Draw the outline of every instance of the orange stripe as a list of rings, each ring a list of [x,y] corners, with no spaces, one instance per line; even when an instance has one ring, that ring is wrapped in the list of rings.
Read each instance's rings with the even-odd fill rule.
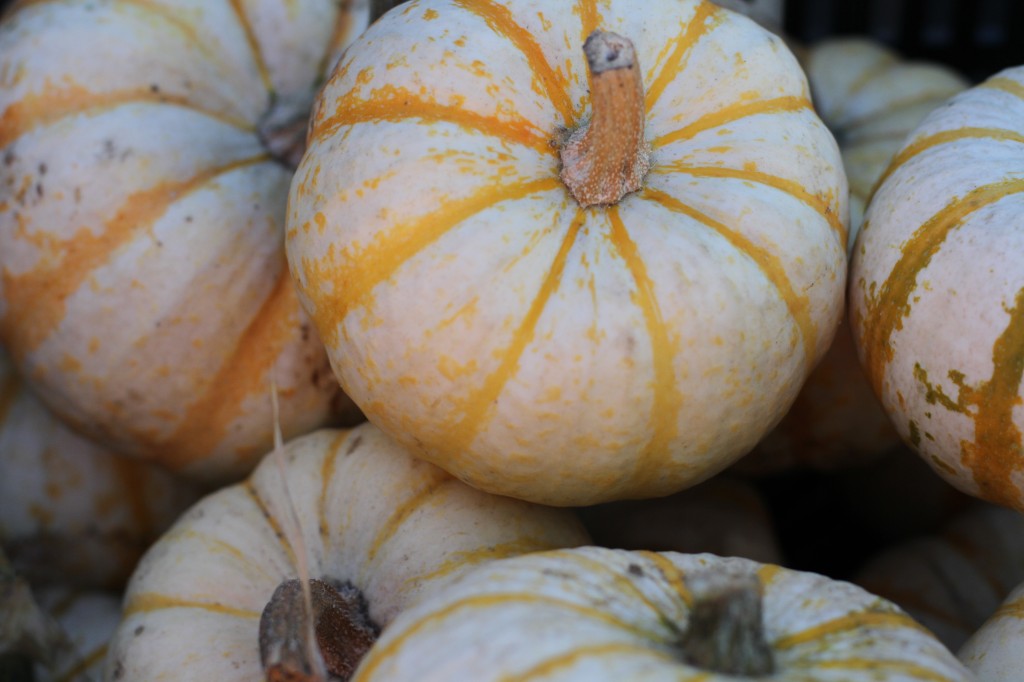
[[[64,317],[66,300],[81,288],[94,270],[106,264],[114,253],[141,232],[153,225],[176,201],[206,185],[216,178],[238,169],[269,161],[269,155],[262,154],[256,157],[231,162],[221,166],[203,170],[187,180],[165,182],[129,195],[97,235],[87,227],[83,227],[65,241],[58,241],[45,233],[35,238],[54,243],[44,245],[59,253],[55,263],[44,260],[36,270],[13,276],[4,270],[2,277],[9,306],[6,319],[18,319],[19,324],[12,334],[12,353],[19,358],[39,347],[60,324]]]
[[[553,543],[547,540],[542,540],[527,537],[496,544],[475,548],[471,550],[456,552],[446,555],[445,561],[430,571],[406,579],[405,583],[424,583],[431,582],[455,572],[492,560],[517,556],[536,552],[559,549],[562,545]]]
[[[298,320],[300,305],[287,267],[282,264],[273,288],[236,343],[233,350],[207,385],[204,393],[189,406],[175,433],[160,442],[154,451],[164,465],[178,471],[209,456],[227,435],[227,429],[240,412],[242,404],[253,396],[270,395],[268,373],[286,346],[299,336]],[[256,445],[261,451],[236,451],[232,453],[236,458],[262,455],[266,445]]]
[[[433,480],[426,482],[422,488],[394,509],[376,534],[367,552],[367,563],[372,562],[380,550],[395,534],[409,517],[425,505],[447,485],[457,482],[440,469],[433,468],[428,470]]]
[[[1020,99],[1024,100],[1024,85],[1015,80],[1004,77],[997,77],[993,76],[982,83],[977,87],[1000,90]]]
[[[712,178],[732,178],[771,187],[789,195],[812,208],[823,217],[841,238],[841,243],[845,246],[847,239],[847,230],[838,214],[834,196],[823,196],[811,194],[798,182],[754,170],[719,167],[700,167],[688,166],[683,162],[677,161],[651,170],[657,173],[683,173],[697,177]]]
[[[332,536],[330,530],[330,522],[327,516],[327,508],[328,498],[333,487],[337,464],[342,446],[348,443],[351,432],[347,430],[341,430],[330,445],[322,463],[320,476],[321,486],[319,499],[317,504],[318,516],[318,528],[325,553],[329,553],[332,545]],[[354,444],[358,444],[360,436],[356,436],[353,440]]]
[[[184,608],[185,609],[198,609],[218,614],[250,619],[260,619],[261,612],[238,608],[214,602],[204,602],[189,600],[153,593],[143,593],[134,595],[128,599],[123,612],[123,619],[138,613],[148,613],[159,610]]]
[[[222,112],[206,109],[185,98],[143,88],[106,92],[94,92],[76,84],[64,84],[59,87],[48,82],[41,90],[27,94],[7,107],[0,118],[0,148],[6,147],[23,135],[38,128],[50,125],[66,117],[81,114],[93,115],[131,104],[164,104],[182,107],[248,132],[255,132],[254,126],[246,121]]]
[[[785,304],[799,331],[803,342],[805,363],[809,369],[815,358],[817,332],[810,315],[810,302],[806,295],[798,294],[789,279],[783,263],[779,257],[765,249],[756,245],[743,235],[661,191],[648,187],[643,190],[643,196],[657,202],[667,209],[687,216],[711,229],[723,237],[738,251],[748,256],[758,267],[775,288]]]
[[[576,12],[580,18],[582,33],[580,37],[580,46],[593,31],[599,29],[603,24],[603,19],[597,7],[597,0],[580,0],[577,5]]]
[[[561,670],[570,668],[581,661],[588,661],[599,656],[622,655],[633,654],[644,661],[642,669],[650,670],[649,666],[652,659],[677,667],[681,663],[676,657],[656,647],[660,642],[643,643],[633,642],[613,642],[588,645],[570,644],[572,648],[559,654],[551,656],[520,673],[502,675],[499,682],[525,682],[536,679],[545,678]],[[679,679],[694,682],[694,678],[687,674],[685,678],[680,675]],[[621,661],[617,664],[622,665]]]
[[[901,673],[901,678],[910,680],[926,682],[954,682],[953,678],[948,677],[934,670],[912,662],[898,660],[882,659],[872,656],[861,658],[821,660],[818,653],[814,658],[807,660],[793,660],[787,663],[795,667],[808,668],[812,671],[819,669],[824,670],[834,670],[834,669],[871,672],[870,679],[891,679],[896,672]],[[864,679],[869,679],[867,675],[863,675]],[[958,676],[957,680],[963,679]]]
[[[896,629],[912,629],[922,631],[927,631],[909,616],[901,612],[888,612],[867,611],[852,613],[829,620],[777,639],[771,645],[778,649],[790,649],[804,644],[813,643],[820,645],[820,641],[832,635],[856,633],[864,628],[873,629],[891,628]]]
[[[926,268],[949,234],[974,212],[1013,194],[1024,192],[1024,180],[1016,179],[980,186],[949,203],[917,229],[901,247],[901,256],[880,288],[867,292],[866,310],[862,322],[861,345],[865,353],[865,369],[877,395],[882,395],[885,366],[891,361],[893,354],[891,336],[902,327],[902,319],[910,314],[912,296],[917,286],[917,274]]]
[[[548,62],[539,44],[531,33],[515,22],[511,11],[506,6],[490,0],[453,0],[455,4],[465,10],[481,17],[492,31],[511,41],[524,56],[540,85],[539,90],[544,92],[561,117],[566,127],[571,127],[575,122],[572,102],[569,97],[569,85],[566,74],[559,70],[555,70]]]
[[[684,572],[662,553],[640,550],[638,553],[656,566],[664,579],[688,608],[692,608],[694,604],[694,596],[686,584]]]
[[[259,74],[261,81],[267,92],[274,96],[275,90],[259,41],[242,5],[242,0],[229,0],[229,4],[244,34],[247,43],[253,56],[253,60]]]
[[[810,101],[804,96],[787,96],[765,100],[737,102],[717,111],[706,114],[697,120],[681,128],[658,137],[651,143],[655,147],[660,147],[691,138],[704,131],[751,116],[762,114],[797,112],[811,109]]]
[[[1024,620],[1024,596],[1015,599],[1003,602],[996,610],[991,617],[992,620],[999,619],[1019,619]]]
[[[463,402],[463,417],[459,422],[444,429],[446,447],[449,452],[461,455],[467,452],[473,440],[492,411],[498,396],[515,372],[523,352],[534,337],[537,324],[551,297],[559,287],[569,254],[587,214],[579,208],[562,241],[560,248],[527,312],[510,342],[500,353],[502,359],[498,367],[482,381],[478,390],[470,394]]]
[[[278,520],[271,511],[262,498],[250,478],[240,484],[242,489],[251,500],[257,507],[275,536],[293,566],[297,564],[297,557],[291,544],[287,536]]]
[[[333,248],[320,260],[303,257],[300,266],[306,281],[318,283],[303,292],[316,308],[316,317],[321,320],[320,330],[327,347],[336,345],[341,324],[351,310],[370,303],[371,291],[379,284],[388,280],[410,259],[464,221],[502,202],[525,198],[535,193],[564,188],[557,176],[505,185],[485,183],[479,192],[462,199],[437,201],[438,210],[405,224],[393,225],[387,233],[380,233],[360,252],[341,254],[336,264]]]
[[[524,593],[496,593],[473,595],[457,600],[424,615],[419,620],[408,624],[388,641],[374,646],[360,664],[360,677],[371,680],[381,665],[394,658],[395,652],[401,650],[407,640],[424,630],[434,633],[444,631],[436,624],[453,616],[457,618],[460,611],[480,611],[490,609],[503,610],[512,605],[525,605],[569,611],[584,617],[607,623],[629,632],[635,631],[631,625],[615,617],[613,613],[600,608],[586,606],[559,599],[549,595],[528,592]],[[538,617],[543,617],[543,613],[538,611]]]
[[[427,123],[448,123],[511,143],[529,147],[543,154],[554,154],[556,150],[550,143],[550,136],[537,129],[532,122],[522,118],[502,119],[496,116],[486,116],[463,107],[461,101],[445,104],[423,99],[419,93],[391,85],[384,85],[372,91],[369,99],[357,99],[357,91],[352,90],[325,107],[334,113],[325,118],[316,117],[310,137],[311,142],[320,142],[337,133],[341,128],[362,123],[397,122],[415,119]]]
[[[963,462],[971,471],[982,498],[1007,507],[1020,508],[1024,495],[1014,479],[1014,475],[1024,467],[1022,433],[1015,423],[1014,410],[1023,403],[1021,391],[1024,368],[1024,287],[1017,294],[1013,308],[1008,310],[1010,317],[1009,324],[993,345],[993,372],[991,378],[976,390],[969,390],[966,398],[976,405],[975,421],[975,439],[973,443],[963,443]]]
[[[912,158],[922,153],[938,146],[965,139],[989,139],[997,141],[1010,141],[1024,144],[1024,135],[1012,130],[972,127],[963,127],[938,133],[917,139],[902,149],[893,158],[887,168],[874,184],[868,200],[872,197],[882,183],[898,168]]]
[[[652,359],[652,403],[649,425],[650,438],[642,453],[637,457],[633,475],[635,480],[649,486],[662,476],[661,468],[673,441],[678,434],[677,420],[684,400],[677,383],[674,368],[676,350],[658,304],[654,284],[649,275],[644,261],[622,220],[618,206],[612,206],[607,213],[611,226],[610,239],[618,255],[623,259],[636,287],[633,301],[642,311],[651,345]]]
[[[646,110],[649,114],[668,86],[681,78],[685,71],[690,54],[701,39],[720,23],[721,15],[717,13],[718,7],[711,2],[702,2],[696,9],[692,18],[680,34],[673,33],[670,44],[662,53],[671,49],[668,57],[662,65],[657,76],[649,74],[647,79],[650,83],[646,96]]]

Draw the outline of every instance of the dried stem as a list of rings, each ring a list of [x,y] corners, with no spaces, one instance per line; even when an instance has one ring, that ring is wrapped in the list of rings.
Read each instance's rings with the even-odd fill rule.
[[[756,677],[772,675],[775,667],[771,648],[765,637],[763,619],[761,585],[756,575],[709,571],[689,578],[687,582],[695,600],[687,628],[680,641],[684,661],[702,669],[728,675]]]
[[[571,134],[561,150],[562,168],[561,178],[577,202],[583,207],[614,204],[628,193],[639,190],[650,163],[650,150],[644,138],[645,111],[643,85],[634,47],[628,39],[610,32],[595,31],[585,40],[584,49],[590,74],[592,115],[590,120]]]

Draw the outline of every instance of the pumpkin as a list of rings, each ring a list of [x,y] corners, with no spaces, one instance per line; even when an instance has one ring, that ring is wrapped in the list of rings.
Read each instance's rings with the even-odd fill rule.
[[[386,13],[351,46],[317,99],[305,155],[292,182],[285,245],[301,298],[320,332],[341,385],[373,423],[418,454],[482,490],[549,504],[576,505],[669,494],[706,479],[740,457],[778,421],[829,344],[841,311],[844,276],[846,189],[836,143],[810,107],[804,74],[780,40],[745,17],[697,0],[566,2],[543,7],[521,0],[416,0]]]
[[[148,551],[130,581],[124,601],[123,620],[112,641],[105,668],[107,680],[209,679],[219,681],[273,679],[310,663],[293,660],[306,651],[285,646],[291,640],[303,638],[305,621],[294,617],[295,595],[301,596],[299,577],[310,576],[315,612],[341,613],[345,618],[324,618],[324,637],[318,641],[333,675],[353,667],[362,650],[344,650],[347,642],[367,643],[402,610],[481,562],[524,552],[583,544],[589,539],[570,510],[550,509],[473,490],[427,462],[415,459],[374,426],[365,424],[350,431],[322,429],[287,444],[283,466],[276,455],[268,456],[245,482],[215,492],[191,509]],[[348,637],[329,636],[333,627]],[[331,658],[340,646],[345,655]]]
[[[739,556],[765,563],[781,563],[781,551],[769,510],[757,488],[745,480],[723,474],[676,494],[660,498],[611,502],[578,509],[580,517],[596,545],[612,548],[716,554],[722,556]]]
[[[1004,506],[1024,509],[1024,446],[1021,441],[1024,424],[1024,274],[1019,254],[1024,253],[1024,181],[1019,176],[1024,167],[1024,68],[1008,69],[965,91],[931,113],[910,135],[886,172],[870,204],[854,251],[850,284],[851,322],[860,360],[875,391],[903,439],[947,481],[967,493]]]
[[[1015,682],[1020,679],[1021,671],[1024,667],[1021,644],[1024,639],[1024,582],[1015,588],[985,622],[957,652],[958,658],[976,675],[979,682]]]
[[[1024,580],[1024,517],[1015,511],[985,504],[963,513],[945,528],[941,534],[926,536],[896,545],[869,559],[855,577],[855,582],[871,592],[894,602],[931,630],[950,650],[957,651],[997,608],[1015,586]]]
[[[298,304],[282,250],[286,195],[314,92],[341,50],[367,24],[367,4],[316,0],[184,0],[27,2],[16,3],[0,23],[0,335],[26,380],[62,418],[112,448],[212,482],[240,478],[272,444],[271,387],[275,383],[281,398],[281,423],[286,435],[303,433],[354,410],[331,377],[323,347]]]
[[[974,679],[935,638],[894,605],[846,582],[740,558],[587,548],[538,553],[494,562],[474,571],[401,614],[383,633],[355,673],[354,681],[513,680],[673,680],[680,681],[752,679],[783,681],[829,680],[887,682],[918,680],[966,681]]]
[[[851,218],[848,245],[851,251],[871,191],[905,138],[927,114],[968,85],[965,79],[948,67],[937,63],[904,61],[897,53],[877,42],[866,38],[846,37],[823,40],[806,51],[803,59],[816,109],[838,140],[849,182]],[[771,472],[794,466],[831,470],[855,466],[891,453],[901,440],[863,374],[849,326],[841,326],[829,351],[810,377],[785,418],[742,463],[745,472]]]
[[[850,242],[852,246],[872,190],[907,136],[929,113],[954,95],[967,88],[970,82],[950,67],[934,62],[904,60],[898,53],[874,40],[858,37],[840,37],[822,41],[809,48],[804,62],[816,109],[838,139],[849,182],[851,221]]]
[[[178,480],[152,464],[126,458],[97,445],[68,428],[40,403],[16,376],[5,353],[0,350],[0,542],[16,569],[35,584],[54,583],[84,587],[121,587],[145,549],[201,494],[197,486]]]

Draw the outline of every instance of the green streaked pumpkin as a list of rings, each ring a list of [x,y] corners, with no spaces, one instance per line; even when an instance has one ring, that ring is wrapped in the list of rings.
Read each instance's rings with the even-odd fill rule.
[[[353,44],[318,98],[306,153],[293,181],[285,242],[303,303],[318,327],[342,386],[372,422],[419,454],[483,490],[551,504],[569,505],[668,494],[708,478],[743,454],[777,422],[830,342],[841,313],[845,278],[846,184],[835,142],[810,106],[805,75],[781,40],[743,16],[698,0],[581,0],[543,5],[522,0],[414,0],[387,13]],[[603,112],[638,112],[640,145],[621,166],[631,172],[651,164],[637,191],[584,207],[560,178],[573,175],[560,157],[592,115],[591,93],[608,93],[589,73],[582,45],[597,28],[633,40],[636,59],[630,65],[645,95]]]
[[[138,682],[177,679],[249,682],[265,678],[260,642],[277,616],[271,613],[277,589],[307,575],[350,595],[364,624],[372,628],[386,626],[396,614],[469,569],[490,560],[527,552],[583,544],[589,539],[573,513],[475,491],[429,463],[415,459],[371,424],[350,430],[320,430],[284,445],[284,468],[275,453],[268,455],[245,482],[220,490],[193,506],[145,555],[133,575],[125,595],[123,619],[111,643],[105,666],[105,679]],[[303,632],[302,622],[283,622],[289,632]],[[328,651],[333,639],[320,646]],[[282,644],[271,636],[270,646]]]
[[[851,322],[860,359],[876,392],[901,435],[941,476],[963,491],[998,504],[1024,510],[1024,273],[1021,256],[1024,252],[1024,67],[1005,70],[938,107],[917,127],[894,158],[870,204],[854,250],[850,284]]]
[[[583,548],[545,552],[494,562],[475,571],[401,614],[383,633],[354,675],[353,682],[447,682],[454,679],[487,682],[644,680],[651,682],[724,682],[738,680],[788,682],[968,682],[973,679],[944,646],[898,607],[849,583],[736,557]],[[708,650],[718,651],[719,660],[703,658]]]

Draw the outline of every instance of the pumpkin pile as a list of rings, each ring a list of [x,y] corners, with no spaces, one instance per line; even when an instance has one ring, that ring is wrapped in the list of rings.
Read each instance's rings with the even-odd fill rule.
[[[0,19],[0,599],[0,680],[476,680],[731,679],[1010,682],[1024,670],[1024,554],[1024,164],[1024,67],[1008,69],[975,86],[944,65],[911,62],[867,39],[836,39],[805,47],[783,34],[781,1],[697,0],[14,0]]]

